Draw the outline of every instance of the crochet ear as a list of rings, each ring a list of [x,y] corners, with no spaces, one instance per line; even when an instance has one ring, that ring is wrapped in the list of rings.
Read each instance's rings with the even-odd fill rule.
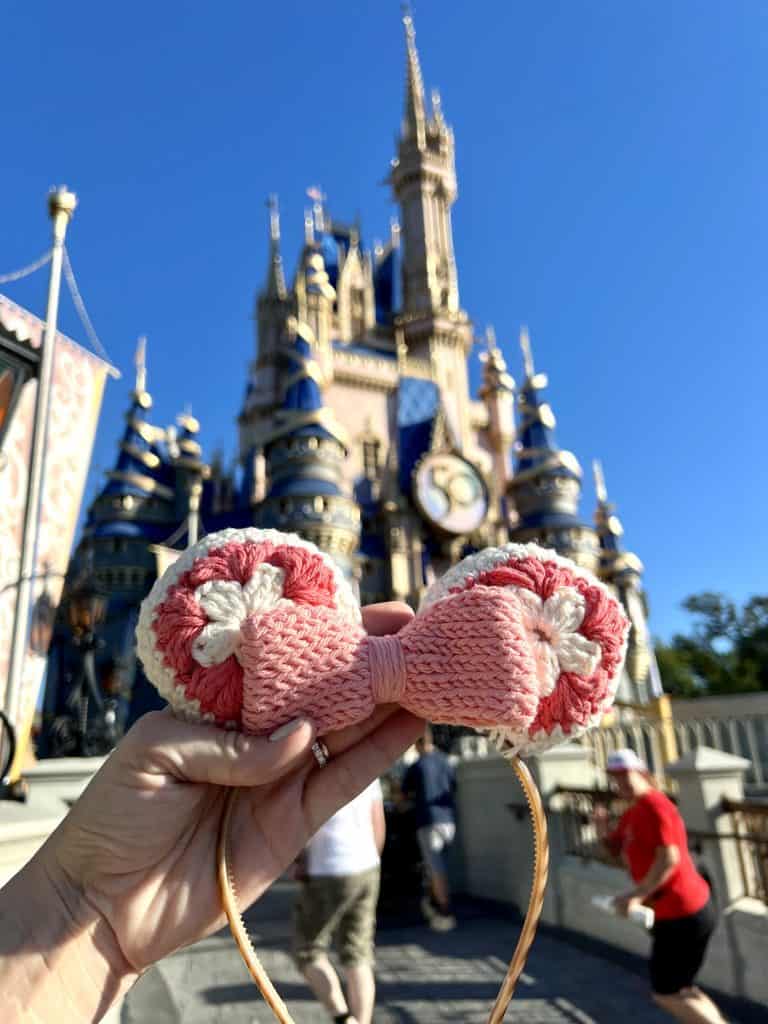
[[[504,588],[514,594],[522,610],[523,623],[535,658],[538,689],[537,713],[523,731],[500,727],[487,732],[501,750],[527,755],[575,738],[599,723],[614,701],[625,658],[629,623],[616,597],[590,573],[557,554],[534,545],[509,544],[501,548],[487,549],[460,561],[429,589],[423,600],[422,609],[477,586]]]
[[[360,609],[351,588],[331,558],[307,541],[271,530],[244,529],[216,532],[183,553],[155,584],[142,605],[136,632],[138,652],[147,676],[178,715],[194,721],[209,721],[229,729],[242,727],[243,671],[238,659],[242,625],[246,618],[266,614],[279,606],[302,605],[332,609],[342,622],[360,623]]]

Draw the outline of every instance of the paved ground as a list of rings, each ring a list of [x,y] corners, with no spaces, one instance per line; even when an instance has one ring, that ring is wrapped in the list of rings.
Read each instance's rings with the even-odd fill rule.
[[[435,934],[415,919],[410,923],[379,927],[377,970],[378,995],[375,1024],[484,1024],[518,935],[519,920],[473,903],[460,905],[460,928],[448,934]],[[583,944],[576,945],[551,931],[540,931],[506,1019],[527,1024],[600,1024],[631,1019],[631,1024],[665,1024],[670,1020],[649,1002],[642,963],[626,956],[620,963],[600,956],[599,951]],[[122,1015],[122,1024],[272,1024],[274,1018],[260,999],[228,933],[222,933],[168,959],[144,977],[130,994]],[[248,918],[249,930],[266,969],[299,1024],[327,1024],[328,1018],[314,1001],[288,955],[293,885],[279,882],[252,910]]]

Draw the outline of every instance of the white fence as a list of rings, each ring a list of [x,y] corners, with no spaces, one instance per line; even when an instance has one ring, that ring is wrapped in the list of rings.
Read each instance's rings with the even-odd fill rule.
[[[671,702],[672,718],[666,728],[673,728],[679,756],[705,746],[746,758],[752,763],[745,780],[748,786],[760,788],[768,785],[768,692],[686,700],[676,699]],[[634,709],[622,708],[617,710],[612,724],[593,731],[584,741],[594,752],[597,767],[604,768],[607,756],[612,750],[629,746],[645,757],[652,771],[660,777],[664,777],[664,766],[668,759],[665,755],[665,726],[655,714]]]

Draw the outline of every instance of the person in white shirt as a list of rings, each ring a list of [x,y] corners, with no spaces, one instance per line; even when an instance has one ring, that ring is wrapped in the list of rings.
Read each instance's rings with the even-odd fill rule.
[[[376,781],[327,821],[310,840],[299,863],[297,874],[302,883],[295,910],[294,953],[298,965],[314,993],[338,1024],[370,1024],[375,1000],[374,959],[374,941],[380,873],[380,857],[385,837],[385,821],[380,783]],[[334,939],[345,974],[346,998],[339,978],[328,957],[328,951]]]

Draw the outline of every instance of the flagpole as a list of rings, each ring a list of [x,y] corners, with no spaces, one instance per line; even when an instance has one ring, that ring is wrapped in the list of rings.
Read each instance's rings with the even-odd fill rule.
[[[6,714],[17,732],[21,724],[20,717],[24,660],[27,648],[40,517],[41,498],[44,479],[47,426],[53,373],[59,297],[65,238],[67,227],[77,204],[77,197],[63,186],[49,192],[48,205],[53,237],[45,326],[43,336],[33,423],[32,442],[23,530],[16,605],[9,672],[6,690],[5,705]]]

